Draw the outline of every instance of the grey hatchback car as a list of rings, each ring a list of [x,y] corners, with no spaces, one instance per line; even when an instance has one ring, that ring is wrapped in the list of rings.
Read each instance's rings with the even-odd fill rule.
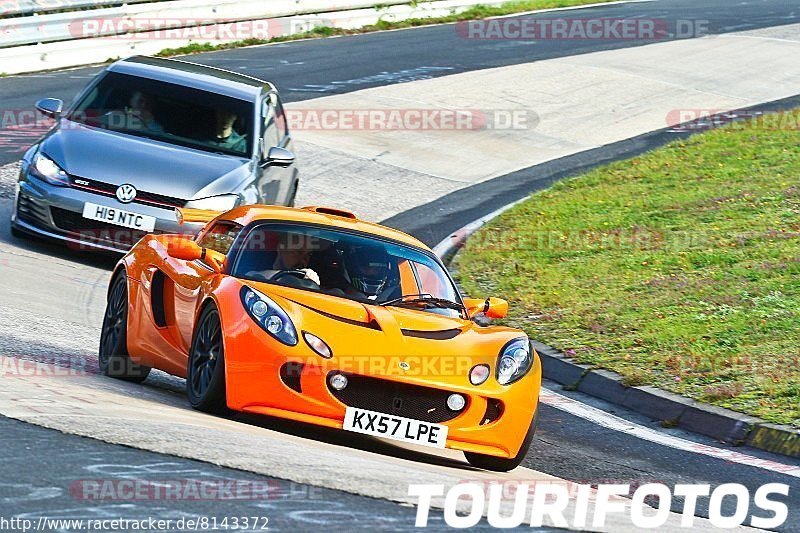
[[[125,251],[147,233],[172,233],[187,230],[176,223],[175,207],[226,211],[238,205],[260,203],[293,206],[299,179],[292,148],[292,140],[278,92],[269,82],[224,70],[182,61],[139,56],[115,62],[102,71],[77,97],[67,110],[57,99],[42,99],[35,105],[40,112],[55,119],[56,125],[24,154],[11,223],[15,236],[29,234],[61,240],[75,246],[114,251]]]

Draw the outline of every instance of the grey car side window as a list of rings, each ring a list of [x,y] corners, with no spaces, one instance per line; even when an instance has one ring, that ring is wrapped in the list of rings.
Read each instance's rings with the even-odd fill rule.
[[[273,93],[270,96],[274,110],[275,116],[275,124],[278,130],[278,135],[281,142],[283,142],[284,138],[288,135],[288,129],[287,120],[282,103],[277,94]]]
[[[265,158],[270,148],[276,146],[280,146],[282,140],[278,126],[276,123],[276,116],[275,109],[269,97],[263,101],[262,106],[263,134],[263,146],[264,152],[261,156]]]

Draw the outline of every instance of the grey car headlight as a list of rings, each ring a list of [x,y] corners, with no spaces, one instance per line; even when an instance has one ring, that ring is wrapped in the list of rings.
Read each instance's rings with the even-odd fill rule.
[[[213,211],[226,212],[236,207],[239,201],[238,195],[229,194],[188,201],[185,206],[186,208],[208,210]]]
[[[35,176],[43,180],[52,185],[61,186],[69,186],[69,178],[65,171],[60,168],[54,161],[40,152],[35,154],[28,170]]]
[[[496,376],[499,383],[503,385],[508,385],[524,377],[532,367],[533,359],[531,347],[528,337],[522,337],[513,340],[506,344],[501,351],[498,359]]]

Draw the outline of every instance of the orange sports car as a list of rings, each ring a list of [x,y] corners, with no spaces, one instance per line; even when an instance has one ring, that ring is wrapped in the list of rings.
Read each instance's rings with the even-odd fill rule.
[[[201,230],[185,235],[147,235],[119,261],[110,284],[100,344],[100,370],[106,375],[140,383],[153,367],[186,379],[187,396],[193,408],[217,414],[231,410],[268,415],[431,447],[461,450],[474,467],[508,472],[522,462],[535,432],[542,365],[528,338],[517,329],[476,324],[474,317],[503,318],[508,304],[500,299],[463,299],[441,261],[423,243],[399,231],[358,220],[352,213],[318,206],[301,209],[259,205],[239,207],[225,213],[177,209],[178,220]]]

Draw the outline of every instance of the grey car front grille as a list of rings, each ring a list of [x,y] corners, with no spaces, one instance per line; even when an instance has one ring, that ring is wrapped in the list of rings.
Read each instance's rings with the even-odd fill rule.
[[[49,220],[47,207],[41,204],[34,199],[21,192],[18,198],[17,213],[17,217],[24,222],[39,225],[49,225]]]
[[[73,187],[85,191],[110,197],[115,197],[118,186],[112,184],[70,175],[70,182]],[[183,207],[188,200],[137,190],[137,194],[133,203],[169,208],[178,207]]]

